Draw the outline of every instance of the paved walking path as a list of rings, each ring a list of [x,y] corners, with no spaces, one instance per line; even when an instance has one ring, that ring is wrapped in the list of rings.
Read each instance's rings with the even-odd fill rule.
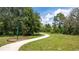
[[[14,43],[3,45],[5,46],[0,47],[0,51],[18,51],[21,46],[30,42],[38,40],[49,37],[49,35],[48,34],[40,33],[45,35],[37,38],[35,38],[26,40],[20,41]]]

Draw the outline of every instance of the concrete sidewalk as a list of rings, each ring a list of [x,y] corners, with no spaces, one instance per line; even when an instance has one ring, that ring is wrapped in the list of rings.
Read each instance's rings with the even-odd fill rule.
[[[21,46],[30,42],[31,42],[45,38],[49,37],[49,35],[44,33],[40,33],[45,35],[37,38],[35,38],[26,40],[20,41],[14,43],[3,45],[5,46],[0,47],[0,51],[18,51]]]

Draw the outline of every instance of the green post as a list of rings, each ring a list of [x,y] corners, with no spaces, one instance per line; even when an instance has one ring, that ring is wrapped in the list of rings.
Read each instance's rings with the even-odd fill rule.
[[[17,25],[16,29],[17,39],[18,41],[19,31],[19,21],[21,20],[17,20]]]
[[[18,25],[16,29],[17,29],[16,35],[17,33],[17,41],[18,39],[19,30]]]

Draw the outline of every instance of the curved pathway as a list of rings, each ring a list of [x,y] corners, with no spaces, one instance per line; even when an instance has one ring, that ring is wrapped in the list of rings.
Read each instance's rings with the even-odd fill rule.
[[[38,40],[49,37],[49,35],[44,33],[40,33],[45,35],[37,38],[35,38],[26,40],[20,41],[14,43],[3,45],[5,46],[0,47],[0,51],[18,51],[21,46],[30,42]]]

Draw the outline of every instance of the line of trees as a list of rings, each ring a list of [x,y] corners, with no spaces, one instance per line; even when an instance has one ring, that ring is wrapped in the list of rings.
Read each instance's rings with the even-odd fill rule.
[[[46,25],[42,27],[45,29],[44,32],[48,32],[57,33],[67,34],[78,35],[79,33],[79,8],[73,8],[69,15],[65,16],[63,15],[65,14],[59,13],[55,16],[54,17],[53,21],[54,21],[52,25],[51,27],[50,24],[46,24]],[[52,30],[52,31],[51,32],[51,30]]]
[[[16,35],[17,33],[15,32],[18,32],[20,36],[21,35],[35,35],[33,34],[41,31],[46,32],[60,33],[67,34],[79,34],[79,8],[73,8],[69,15],[68,16],[64,16],[64,14],[60,13],[58,13],[55,17],[54,15],[54,20],[52,21],[54,21],[52,25],[52,27],[50,24],[42,25],[40,21],[40,17],[38,13],[33,11],[34,10],[30,7],[22,7],[24,8],[20,7],[16,8],[18,7],[0,7],[0,35]]]
[[[41,23],[39,19],[40,19],[40,17],[38,13],[34,12],[32,8],[30,7],[17,7],[19,8],[15,7],[0,7],[0,35],[16,35],[17,28],[18,30],[19,35],[33,35],[35,33],[40,31],[40,25]]]

